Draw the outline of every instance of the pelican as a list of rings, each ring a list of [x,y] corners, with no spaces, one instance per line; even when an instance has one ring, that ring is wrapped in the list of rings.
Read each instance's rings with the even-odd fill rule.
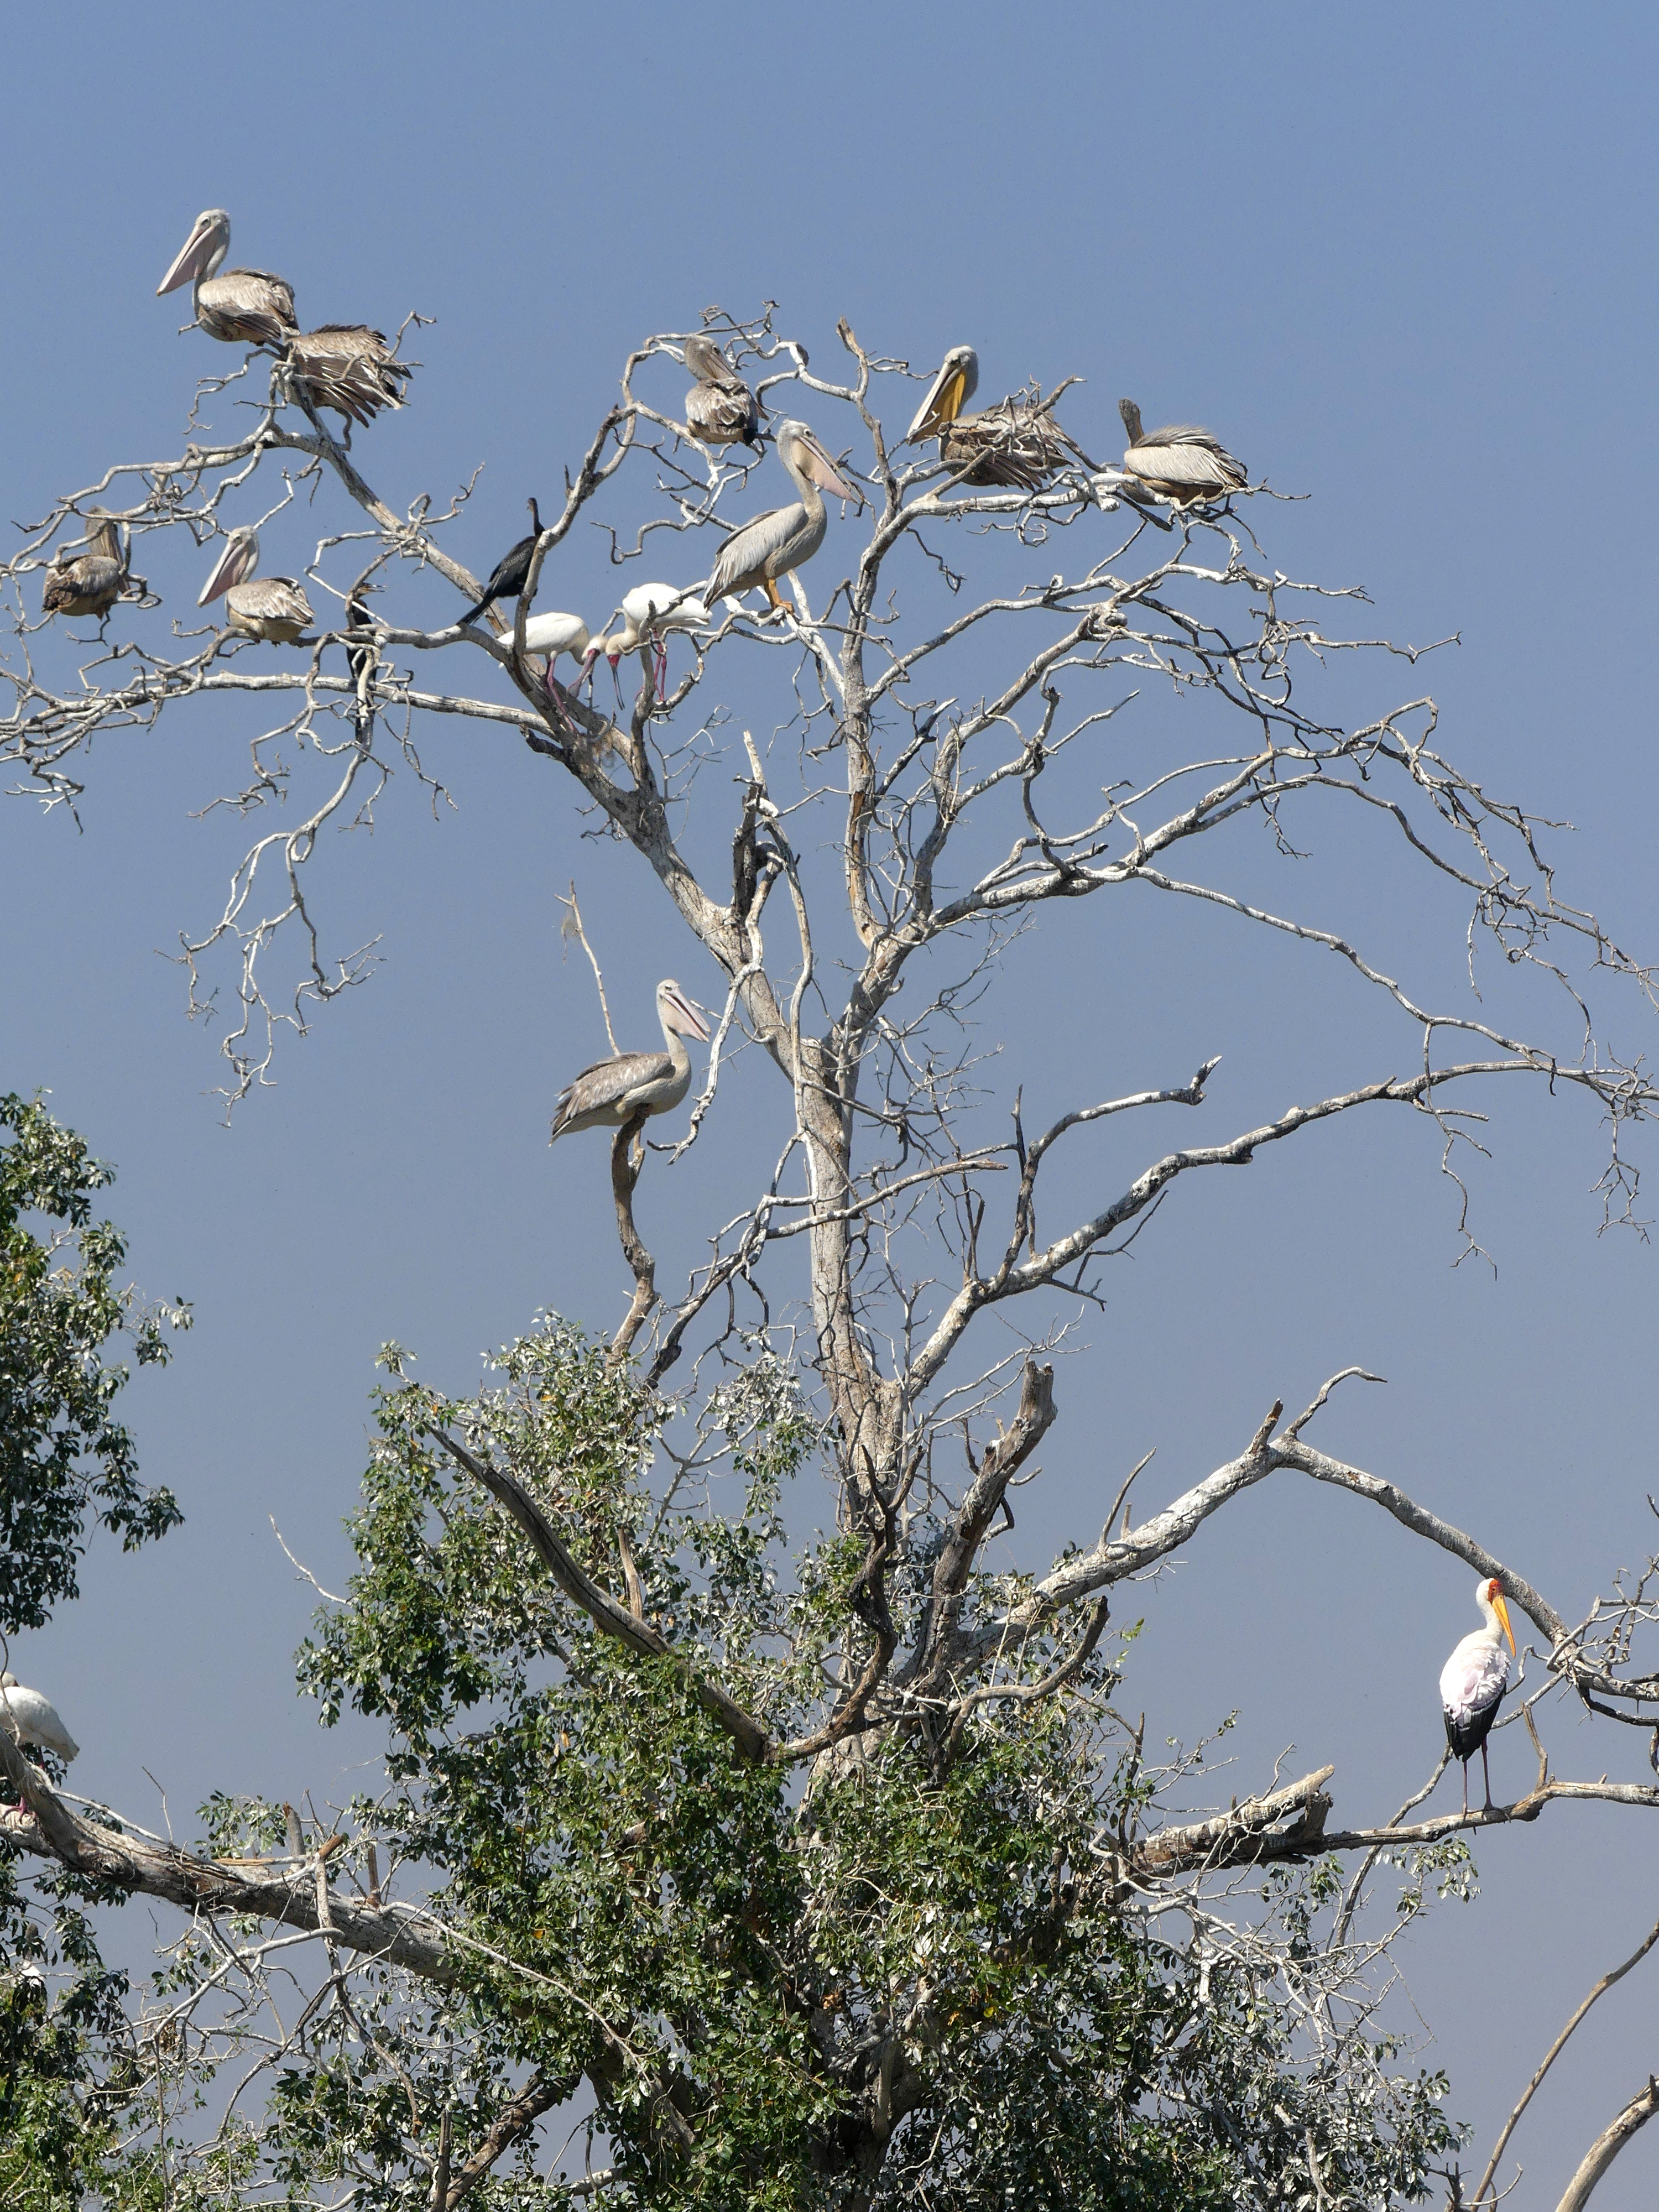
[[[232,531],[198,599],[202,607],[223,592],[228,629],[270,644],[295,644],[313,619],[313,610],[299,582],[285,576],[253,577],[260,555],[257,532],[246,526]]]
[[[1246,486],[1248,470],[1207,431],[1192,425],[1169,425],[1149,433],[1143,430],[1140,411],[1135,401],[1120,400],[1120,410],[1130,442],[1123,456],[1123,470],[1174,505],[1221,499]]]
[[[690,1085],[691,1059],[683,1039],[689,1035],[706,1042],[709,1032],[700,1014],[673,980],[665,980],[657,987],[656,1006],[664,1036],[665,1051],[620,1054],[583,1070],[557,1097],[550,1140],[592,1127],[620,1127],[642,1109],[649,1115],[670,1111],[682,1102]]]
[[[80,1750],[54,1705],[40,1692],[21,1685],[14,1673],[7,1671],[0,1674],[0,1695],[18,1743],[42,1747],[57,1753],[66,1761],[73,1761]]]
[[[708,335],[697,334],[686,340],[684,349],[685,367],[696,380],[684,402],[687,421],[697,438],[706,445],[720,446],[743,441],[758,453],[763,451],[758,405],[752,392],[721,350]]]
[[[961,345],[949,350],[906,436],[906,444],[938,437],[940,459],[954,472],[967,468],[964,484],[1040,490],[1071,453],[1084,460],[1080,450],[1054,419],[1049,406],[1010,396],[993,408],[969,415],[963,411],[979,385],[977,356],[972,346]]]
[[[1439,1686],[1450,1753],[1463,1763],[1463,1814],[1468,1814],[1468,1765],[1478,1747],[1482,1757],[1486,1811],[1492,1810],[1486,1741],[1508,1685],[1509,1661],[1502,1647],[1506,1638],[1512,1654],[1516,1648],[1501,1581],[1484,1577],[1477,1584],[1475,1595],[1486,1625],[1460,1640],[1442,1671]]]
[[[121,595],[128,580],[118,525],[100,507],[87,510],[86,552],[70,558],[67,548],[61,548],[44,585],[41,607],[46,615],[94,616],[102,622]]]
[[[365,325],[326,324],[310,332],[290,334],[287,348],[285,377],[291,394],[317,410],[327,408],[359,426],[368,424],[383,407],[399,408],[405,404],[401,385],[412,374],[412,366],[397,358],[383,333]]]
[[[224,342],[280,347],[295,329],[294,290],[286,279],[266,271],[236,267],[219,273],[228,250],[231,231],[229,215],[222,209],[209,209],[199,214],[185,245],[156,289],[159,297],[191,281],[196,321],[209,336]]]
[[[541,532],[538,501],[533,496],[526,501],[533,526],[531,533],[515,543],[491,573],[482,597],[459,619],[462,625],[474,622],[496,600],[519,597],[527,579],[535,548]]]
[[[773,608],[783,606],[775,580],[805,563],[821,546],[828,520],[821,490],[863,503],[860,493],[847,481],[815,434],[803,422],[787,419],[777,424],[775,434],[777,454],[802,495],[799,502],[765,512],[739,528],[720,548],[710,582],[698,594],[708,601],[739,594],[757,586],[764,589]]]

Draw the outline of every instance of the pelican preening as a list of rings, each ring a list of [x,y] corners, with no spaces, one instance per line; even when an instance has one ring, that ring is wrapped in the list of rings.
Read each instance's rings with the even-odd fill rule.
[[[40,1692],[20,1684],[15,1674],[7,1671],[0,1674],[0,1693],[18,1743],[45,1747],[71,1762],[80,1751],[54,1705]]]
[[[295,397],[307,401],[313,410],[327,408],[359,426],[368,424],[383,407],[399,408],[405,404],[402,386],[412,374],[412,366],[397,358],[383,333],[364,325],[327,324],[308,333],[292,335],[288,344],[285,379]]]
[[[397,360],[383,334],[364,325],[328,324],[305,334],[297,330],[293,287],[284,278],[265,271],[236,268],[218,274],[229,248],[230,217],[223,209],[210,209],[200,213],[185,243],[158,287],[158,296],[191,281],[197,322],[209,336],[228,342],[267,346],[284,355],[284,380],[289,394],[315,410],[325,407],[360,425],[368,423],[381,408],[404,404],[402,388],[413,367]]]
[[[1192,425],[1169,425],[1149,433],[1143,430],[1139,407],[1131,399],[1120,400],[1120,410],[1130,442],[1123,456],[1123,470],[1174,505],[1222,499],[1247,485],[1248,470],[1207,431]]]
[[[1482,1757],[1486,1810],[1492,1810],[1486,1741],[1509,1683],[1509,1659],[1502,1648],[1506,1638],[1512,1654],[1516,1648],[1502,1584],[1496,1577],[1482,1577],[1474,1594],[1486,1625],[1460,1640],[1442,1671],[1439,1686],[1448,1743],[1452,1755],[1463,1762],[1463,1814],[1468,1815],[1468,1764],[1478,1748]]]
[[[527,580],[536,544],[541,532],[538,501],[533,496],[526,501],[532,525],[532,533],[516,542],[492,571],[482,597],[459,619],[462,625],[474,622],[499,599],[519,598]]]
[[[681,1103],[690,1086],[692,1060],[683,1039],[689,1036],[707,1042],[709,1032],[697,1009],[673,980],[665,980],[657,987],[656,1006],[665,1040],[665,1052],[623,1053],[585,1069],[558,1096],[549,1141],[592,1127],[621,1127],[641,1109],[649,1115],[666,1112]]]
[[[801,422],[787,419],[778,423],[774,434],[777,454],[801,494],[799,502],[765,512],[739,528],[721,547],[709,582],[702,595],[709,602],[761,586],[775,609],[784,605],[776,588],[777,579],[803,565],[817,551],[824,535],[828,517],[821,491],[862,502],[862,495],[846,478],[813,432]]]
[[[234,268],[218,274],[228,253],[231,234],[230,217],[223,209],[209,209],[198,215],[185,245],[156,289],[159,297],[191,281],[196,320],[207,335],[225,342],[280,347],[296,329],[294,291],[286,279],[263,270]]]
[[[708,336],[700,333],[687,339],[684,349],[685,367],[696,380],[687,396],[685,408],[687,422],[700,441],[718,447],[743,441],[758,453],[763,450],[758,404],[752,392],[722,351]]]
[[[102,622],[130,582],[118,524],[100,507],[92,507],[87,511],[86,551],[71,558],[66,548],[61,548],[43,587],[42,607],[46,615],[94,616]]]
[[[242,527],[231,532],[198,599],[203,607],[222,592],[225,597],[227,627],[239,634],[270,644],[295,644],[315,617],[303,589],[295,580],[283,576],[253,577],[259,556],[258,536],[251,527]]]
[[[1086,457],[1052,416],[1052,404],[1009,397],[993,408],[969,415],[963,411],[978,387],[978,359],[972,346],[961,345],[949,350],[905,438],[908,444],[938,437],[940,460],[953,472],[967,469],[963,483],[1038,490],[1072,456],[1086,465]]]

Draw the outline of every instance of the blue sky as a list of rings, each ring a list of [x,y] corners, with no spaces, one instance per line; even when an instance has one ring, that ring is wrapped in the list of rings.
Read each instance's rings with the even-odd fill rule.
[[[641,337],[771,298],[817,356],[845,314],[871,347],[924,362],[971,338],[989,392],[1080,372],[1064,416],[1086,448],[1109,457],[1122,391],[1158,419],[1200,419],[1304,505],[1273,510],[1273,558],[1292,573],[1366,586],[1370,635],[1462,640],[1414,674],[1459,761],[1558,820],[1564,884],[1634,950],[1659,947],[1650,641],[1655,20],[1647,9],[1053,9],[1026,21],[992,9],[457,10],[108,11],[11,23],[12,113],[7,514],[25,520],[112,461],[175,452],[194,377],[223,363],[153,289],[200,206],[231,209],[237,258],[290,276],[304,321],[428,314],[410,408],[360,435],[359,458],[394,506],[482,477],[450,549],[483,571],[578,455]],[[243,726],[231,714],[105,740],[92,761],[81,829],[13,799],[0,811],[3,1083],[37,1086],[121,1171],[111,1203],[148,1289],[193,1299],[200,1319],[171,1371],[131,1393],[147,1469],[179,1491],[189,1523],[150,1556],[92,1559],[84,1596],[26,1655],[87,1749],[77,1776],[144,1818],[152,1771],[181,1831],[210,1787],[322,1795],[368,1739],[319,1739],[289,1664],[310,1611],[268,1523],[337,1589],[378,1344],[396,1336],[451,1388],[544,1304],[604,1324],[621,1299],[598,1139],[544,1149],[553,1092],[603,1042],[584,963],[562,958],[555,896],[575,878],[626,1037],[646,1035],[658,975],[713,992],[628,854],[591,839],[545,766],[471,733],[422,740],[457,804],[437,818],[405,775],[368,835],[330,839],[315,870],[339,943],[380,939],[374,979],[325,1011],[227,1130],[211,1096],[219,1063],[165,953],[216,910],[242,825],[198,810],[234,775]],[[1322,1438],[1476,1532],[1572,1613],[1648,1544],[1656,1254],[1632,1237],[1596,1237],[1600,1133],[1579,1108],[1502,1098],[1474,1190],[1492,1271],[1456,1258],[1455,1207],[1419,1132],[1347,1129],[1170,1206],[1062,1368],[1044,1481],[1023,1492],[1012,1557],[1042,1567],[1151,1445],[1159,1498],[1240,1449],[1273,1395],[1297,1402],[1351,1360],[1390,1377],[1332,1413]],[[1391,1811],[1436,1757],[1437,1666],[1473,1618],[1466,1575],[1340,1498],[1258,1490],[1145,1598],[1133,1686],[1155,1732],[1193,1735],[1240,1707],[1229,1795],[1255,1787],[1285,1745],[1293,1771],[1335,1759],[1340,1818]],[[1212,1129],[1283,1105],[1334,1067],[1381,1076],[1376,1014],[1316,967],[1210,917],[1073,908],[1017,948],[987,1024],[1013,1082],[1057,1109],[1227,1055]],[[1441,1911],[1405,1955],[1412,1990],[1483,2148],[1571,2005],[1652,1923],[1653,1831],[1556,1808],[1532,1831],[1483,1842],[1479,1903]],[[1520,2152],[1540,2203],[1652,2063],[1659,1986],[1636,1975],[1600,2008]],[[1297,879],[1303,908],[1356,917],[1420,977],[1455,981],[1461,921],[1334,836]],[[769,1103],[750,1060],[708,1132],[709,1176],[739,1176]],[[1644,2138],[1620,2163],[1597,2204],[1650,2203],[1659,2154]],[[615,580],[584,539],[561,599],[595,612]],[[1561,1712],[1551,1749],[1564,1772],[1613,1755]],[[1068,1196],[1115,1182],[1139,1142],[1081,1158]],[[701,1234],[702,1201],[663,1194],[659,1235]],[[1630,1057],[1653,1043],[1633,1002],[1612,1039]]]

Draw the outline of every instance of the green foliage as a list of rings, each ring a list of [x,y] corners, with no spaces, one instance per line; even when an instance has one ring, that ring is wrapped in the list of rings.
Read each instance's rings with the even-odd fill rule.
[[[1394,2075],[1385,2040],[1306,2045],[1306,1990],[1279,1975],[1336,1902],[1321,1870],[1278,1889],[1279,1936],[1212,1960],[1126,1887],[1116,1848],[1156,1791],[1105,1703],[1113,1668],[1102,1657],[1063,1698],[983,1708],[947,1762],[925,1729],[891,1729],[801,1773],[745,1760],[672,1668],[605,1639],[541,1571],[516,1529],[434,1444],[445,1429],[526,1483],[587,1573],[627,1602],[623,1549],[636,1562],[647,1617],[781,1739],[823,1715],[826,1687],[866,1650],[847,1598],[864,1547],[836,1537],[790,1559],[781,1492],[817,1440],[785,1368],[761,1351],[704,1404],[698,1438],[653,1491],[665,1409],[565,1323],[550,1320],[501,1355],[502,1387],[458,1403],[407,1381],[397,1352],[353,1536],[361,1565],[349,1597],[301,1653],[301,1678],[331,1720],[349,1706],[386,1723],[391,1796],[356,1809],[394,1858],[435,1876],[432,1908],[466,1947],[460,1987],[388,2000],[372,2045],[345,2034],[283,2077],[274,2156],[290,2181],[379,2171],[363,2205],[408,2202],[410,2103],[460,2109],[473,2137],[529,2069],[571,2096],[585,2081],[613,2176],[605,2203],[681,2212],[821,2207],[1266,2208],[1310,2196],[1310,2145],[1326,2189],[1379,2204],[1420,2192],[1427,2162],[1452,2142],[1437,2079]],[[1038,1636],[1001,1678],[1036,1680],[1054,1664],[1055,1645]]]
[[[113,1181],[112,1171],[91,1158],[83,1139],[56,1121],[39,1102],[0,1096],[0,1127],[12,1136],[0,1149],[0,1632],[40,1626],[58,1601],[73,1597],[88,1516],[120,1536],[126,1549],[162,1534],[182,1517],[170,1491],[141,1484],[133,1440],[111,1409],[129,1370],[101,1358],[111,1336],[125,1328],[139,1364],[163,1363],[169,1355],[167,1328],[189,1326],[187,1306],[141,1311],[113,1280],[126,1255],[119,1231],[92,1216],[91,1195]],[[23,1223],[31,1215],[63,1226],[40,1237]]]

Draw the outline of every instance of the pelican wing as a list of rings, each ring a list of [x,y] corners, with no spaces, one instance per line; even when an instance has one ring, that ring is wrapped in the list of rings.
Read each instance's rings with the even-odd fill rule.
[[[253,578],[231,586],[225,595],[230,627],[268,642],[294,643],[313,620],[314,613],[304,592],[293,579],[276,575]]]
[[[125,580],[125,568],[121,560],[101,554],[85,554],[50,571],[43,588],[42,608],[46,614],[105,616],[118,600]]]
[[[609,1122],[619,1125],[626,1118],[625,1102],[644,1085],[668,1081],[674,1073],[674,1063],[665,1051],[625,1053],[599,1062],[582,1071],[557,1097],[551,1129],[551,1141],[571,1131]]]
[[[1248,470],[1207,431],[1195,425],[1169,425],[1144,434],[1125,452],[1124,469],[1148,482],[1204,488],[1227,489],[1242,488],[1247,481]]]
[[[367,326],[330,325],[289,338],[288,359],[295,390],[315,408],[328,408],[359,425],[369,423],[382,407],[401,407],[404,403],[401,385],[410,377],[413,365],[397,359],[383,334]]]
[[[947,426],[940,443],[940,457],[953,471],[971,465],[963,483],[971,485],[1012,487],[1030,490],[1041,489],[1071,456],[1081,457],[1079,448],[1047,410],[1010,398],[992,409],[961,416]]]
[[[293,331],[296,318],[292,285],[278,275],[258,270],[235,268],[204,280],[197,290],[198,320],[210,337],[227,342],[274,345],[282,343]]]
[[[721,546],[708,590],[710,600],[746,590],[769,575],[785,573],[779,558],[792,550],[795,541],[805,533],[808,519],[805,505],[796,502],[763,513],[742,526]]]
[[[705,443],[720,445],[739,442],[754,443],[759,439],[759,410],[753,395],[739,380],[728,383],[707,380],[694,385],[686,396],[686,420],[696,434]]]

